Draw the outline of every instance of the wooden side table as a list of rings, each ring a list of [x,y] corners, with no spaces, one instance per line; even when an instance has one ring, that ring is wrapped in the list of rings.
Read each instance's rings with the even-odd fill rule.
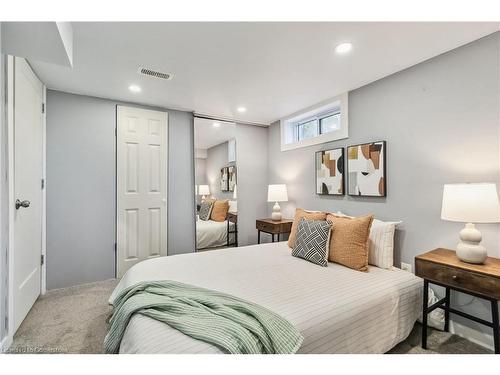
[[[276,221],[269,218],[265,219],[260,219],[256,220],[256,228],[258,231],[258,242],[260,245],[260,235],[262,231],[266,233],[271,234],[272,238],[272,242],[275,242],[275,235],[277,235],[277,241],[280,242],[280,234],[290,233],[293,221],[292,219],[284,219],[277,221]]]
[[[459,260],[456,256],[455,251],[439,248],[415,257],[415,267],[416,275],[424,279],[422,330],[422,348],[427,349],[427,314],[437,308],[443,309],[445,313],[445,331],[449,330],[449,317],[451,313],[461,316],[492,328],[493,332],[495,353],[500,354],[500,333],[498,303],[500,299],[500,259],[488,257],[485,263],[481,265],[465,263]],[[450,307],[450,299],[451,289],[490,301],[491,305],[492,322],[482,319]],[[428,307],[428,283],[439,285],[446,289],[445,297]]]
[[[237,213],[233,212],[228,212],[227,217],[227,244],[228,248],[231,244],[230,243],[230,234],[234,234],[235,238],[235,240],[233,244],[235,247],[238,247],[238,217]],[[234,223],[234,229],[230,231],[230,223]]]

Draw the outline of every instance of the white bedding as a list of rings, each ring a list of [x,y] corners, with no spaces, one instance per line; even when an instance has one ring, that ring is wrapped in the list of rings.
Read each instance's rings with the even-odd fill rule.
[[[384,353],[408,336],[420,312],[422,281],[412,274],[398,269],[388,270],[370,266],[369,272],[358,272],[330,262],[328,267],[321,267],[292,256],[285,242],[279,242],[252,246],[157,258],[141,262],[133,267],[125,274],[110,298],[110,303],[119,291],[140,281],[170,279],[228,293],[262,305],[283,316],[298,328],[305,338],[298,353]],[[204,342],[190,338],[165,324],[139,314],[132,318],[125,332],[119,353],[221,353],[218,348]]]
[[[196,225],[196,229],[197,249],[203,249],[207,248],[223,246],[227,245],[227,221],[219,222],[211,220],[197,220]],[[234,227],[234,223],[230,223],[230,230],[233,230]],[[230,241],[233,242],[234,238],[230,236]]]

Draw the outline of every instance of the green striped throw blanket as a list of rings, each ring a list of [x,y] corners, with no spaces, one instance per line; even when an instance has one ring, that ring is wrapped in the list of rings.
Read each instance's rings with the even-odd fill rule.
[[[125,330],[129,321],[134,314],[141,314],[162,322],[193,338],[207,342],[233,354],[291,354],[296,352],[302,343],[303,338],[296,328],[284,318],[261,306],[227,294],[173,281],[145,281],[124,289],[113,301],[114,310],[111,318],[109,331],[104,340],[104,345],[106,353],[117,353]]]

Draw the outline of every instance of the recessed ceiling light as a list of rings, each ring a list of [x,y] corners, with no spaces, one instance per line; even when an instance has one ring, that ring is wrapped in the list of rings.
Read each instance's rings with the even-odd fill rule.
[[[239,113],[243,113],[246,112],[246,108],[244,107],[238,107],[237,110]]]
[[[214,122],[213,125],[213,127],[217,128],[220,127],[220,123],[216,122]]]
[[[129,88],[130,91],[136,93],[138,93],[142,91],[140,87],[136,85],[130,85]]]
[[[339,54],[345,54],[351,51],[352,47],[353,47],[351,43],[345,42],[347,43],[342,43],[336,46],[335,48],[335,52]]]

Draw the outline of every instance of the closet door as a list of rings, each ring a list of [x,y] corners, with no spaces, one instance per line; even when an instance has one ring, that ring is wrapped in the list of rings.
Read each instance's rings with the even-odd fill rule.
[[[131,107],[117,106],[117,277],[121,277],[133,265],[143,260],[160,256],[167,255],[167,135],[168,113]]]

